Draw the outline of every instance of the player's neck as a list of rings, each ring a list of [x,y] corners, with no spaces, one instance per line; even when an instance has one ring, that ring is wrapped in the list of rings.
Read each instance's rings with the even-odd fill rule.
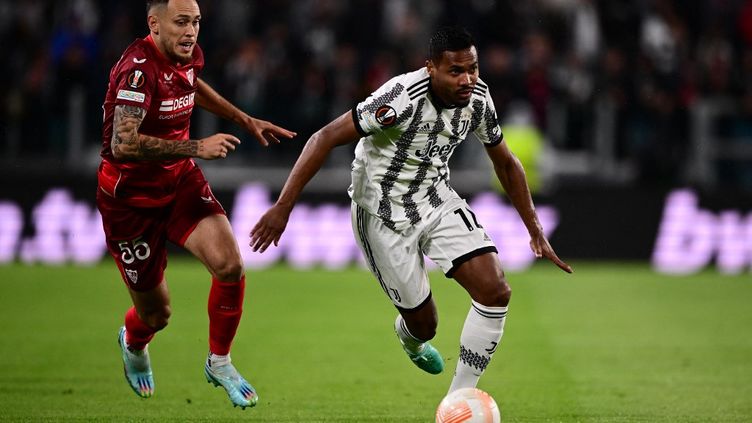
[[[438,109],[449,109],[459,107],[458,105],[454,105],[446,101],[437,94],[433,87],[433,80],[429,78],[428,92],[429,90],[429,97],[434,106]]]

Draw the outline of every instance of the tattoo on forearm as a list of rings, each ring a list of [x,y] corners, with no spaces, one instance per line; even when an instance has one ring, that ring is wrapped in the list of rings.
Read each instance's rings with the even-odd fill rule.
[[[145,109],[139,107],[124,105],[117,105],[114,110],[113,127],[113,133],[111,143],[113,154],[125,157],[133,157],[138,151],[138,129],[146,113]]]
[[[113,129],[113,134],[111,142],[111,148],[115,156],[127,159],[166,159],[182,157],[196,157],[199,151],[199,142],[195,140],[186,141],[180,140],[167,140],[137,133],[139,128],[146,114],[146,110],[140,107],[125,105],[117,105],[114,110]]]
[[[158,159],[180,157],[193,157],[197,155],[198,149],[198,142],[193,140],[179,141],[165,140],[140,134],[139,138],[141,142],[141,152],[144,158]]]

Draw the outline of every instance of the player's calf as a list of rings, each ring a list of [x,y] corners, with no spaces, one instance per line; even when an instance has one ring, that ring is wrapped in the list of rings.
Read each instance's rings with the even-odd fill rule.
[[[444,361],[440,354],[427,340],[423,340],[413,336],[407,327],[402,315],[398,315],[395,321],[395,331],[404,350],[413,363],[421,369],[431,374],[438,374],[442,372],[444,367]],[[435,327],[432,332],[435,334]]]
[[[508,308],[485,306],[473,300],[464,324],[460,339],[460,351],[455,373],[449,391],[451,392],[457,389],[476,386],[479,379],[489,364],[501,341]]]

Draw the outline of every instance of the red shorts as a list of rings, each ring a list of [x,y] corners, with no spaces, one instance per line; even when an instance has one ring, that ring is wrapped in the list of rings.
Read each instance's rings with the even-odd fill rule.
[[[177,186],[174,199],[163,207],[138,207],[126,204],[123,200],[111,197],[98,188],[96,201],[102,218],[108,249],[120,270],[123,279],[128,287],[136,291],[147,291],[157,286],[162,280],[167,261],[166,239],[182,247],[189,236],[201,220],[208,216],[226,213],[213,194],[201,170],[196,166],[182,176]]]

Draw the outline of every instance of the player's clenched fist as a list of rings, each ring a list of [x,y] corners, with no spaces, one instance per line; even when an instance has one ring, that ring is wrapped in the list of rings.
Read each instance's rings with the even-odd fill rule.
[[[234,136],[228,134],[218,133],[206,138],[200,139],[198,142],[196,157],[207,160],[212,160],[226,157],[229,151],[235,151],[236,145],[240,144],[240,140]]]

